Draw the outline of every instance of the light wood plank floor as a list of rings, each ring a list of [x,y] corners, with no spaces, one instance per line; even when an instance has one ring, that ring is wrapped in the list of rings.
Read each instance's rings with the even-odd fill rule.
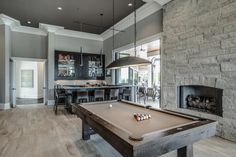
[[[64,114],[61,111],[58,116],[55,116],[53,112],[52,107],[48,107],[40,105],[37,106],[33,105],[28,105],[26,106],[20,107],[7,111],[0,111],[0,157],[120,157],[120,154],[98,135],[93,135],[90,141],[85,141],[81,140],[81,120],[76,117],[76,116]],[[230,142],[216,137],[215,137],[198,142],[194,146],[194,157],[236,157],[236,143]],[[176,157],[176,152],[172,152],[161,157]]]

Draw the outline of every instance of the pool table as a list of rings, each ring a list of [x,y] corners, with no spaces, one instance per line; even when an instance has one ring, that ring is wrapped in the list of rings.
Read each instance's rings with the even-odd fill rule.
[[[82,136],[83,140],[89,140],[91,135],[94,133],[98,133],[102,137],[115,148],[119,153],[125,157],[156,157],[174,150],[177,150],[177,157],[193,157],[193,143],[207,137],[214,136],[216,131],[216,122],[211,120],[194,117],[166,110],[155,109],[150,107],[148,108],[138,104],[123,100],[119,100],[117,101],[108,101],[88,103],[76,105],[72,105],[75,112],[82,120]],[[138,122],[134,117],[134,113],[150,114],[152,118]]]

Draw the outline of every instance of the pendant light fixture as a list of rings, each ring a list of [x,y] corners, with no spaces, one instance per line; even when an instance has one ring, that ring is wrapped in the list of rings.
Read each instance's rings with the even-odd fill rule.
[[[136,4],[136,0],[134,0],[134,5],[133,3],[134,11],[134,48],[135,56],[131,56],[120,58],[116,60],[109,64],[106,68],[111,69],[117,69],[121,67],[136,66],[141,65],[145,65],[150,64],[152,63],[148,60],[141,58],[137,57],[137,42],[136,44],[137,36],[137,21]],[[115,25],[114,18],[114,0],[113,1],[113,51],[114,49],[114,23]]]
[[[100,52],[100,65],[102,68],[103,62],[103,49],[101,49]]]
[[[103,64],[103,49],[101,49],[100,52],[100,66],[104,65]],[[103,32],[103,13],[100,13],[101,19],[101,32]]]

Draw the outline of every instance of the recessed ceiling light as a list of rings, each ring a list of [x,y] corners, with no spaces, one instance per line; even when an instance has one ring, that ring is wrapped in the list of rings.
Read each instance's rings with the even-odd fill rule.
[[[130,2],[129,4],[128,2],[128,6],[132,7],[130,6],[134,5]]]
[[[61,10],[62,10],[62,7],[59,7],[56,9]]]
[[[27,24],[31,24],[31,21],[27,21]]]

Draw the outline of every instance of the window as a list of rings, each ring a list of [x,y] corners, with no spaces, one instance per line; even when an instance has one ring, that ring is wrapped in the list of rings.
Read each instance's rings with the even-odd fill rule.
[[[21,70],[21,87],[24,88],[34,88],[34,70]]]
[[[142,58],[146,59],[152,62],[152,64],[150,65],[142,65],[117,69],[115,75],[115,80],[116,84],[125,84],[138,85],[142,86],[151,87],[160,86],[160,40],[157,40],[152,42],[138,46],[137,45],[136,52],[136,56]],[[115,53],[115,59],[116,59],[129,56],[135,56],[135,52],[133,48],[127,50]]]
[[[120,82],[118,83],[125,83],[123,84],[128,83],[129,79],[129,68],[121,68],[120,71]]]

